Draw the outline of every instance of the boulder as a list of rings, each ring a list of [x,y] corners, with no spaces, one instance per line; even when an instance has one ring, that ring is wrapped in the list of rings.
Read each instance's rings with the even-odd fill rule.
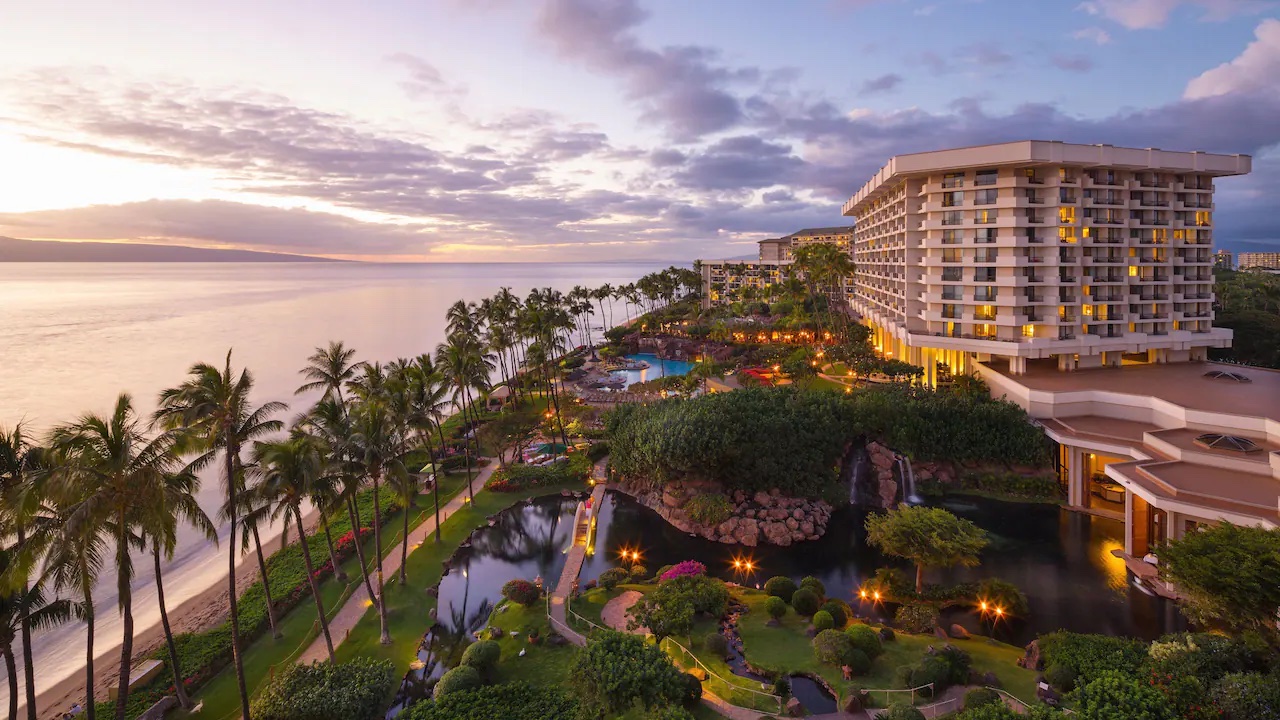
[[[877,469],[886,470],[892,467],[893,463],[893,457],[878,453],[877,453],[871,456],[872,463]]]
[[[794,542],[802,542],[808,539],[803,533],[798,530],[793,530],[791,533],[791,540]]]
[[[789,546],[791,543],[791,533],[784,523],[774,522],[769,522],[764,525],[762,530],[766,541],[771,544],[782,546]]]
[[[753,501],[757,504],[763,507],[770,507],[772,504],[772,499],[768,493],[763,491],[758,491],[753,497]]]
[[[747,497],[743,491],[739,490],[735,490],[733,494],[733,502],[740,505],[746,501]]]
[[[805,714],[805,710],[799,700],[794,697],[792,697],[787,700],[785,707],[785,714],[790,717],[801,717]]]
[[[815,534],[814,530],[815,530],[813,522],[807,520],[800,523],[799,528],[806,536],[813,535]]]
[[[790,517],[785,520],[785,524],[788,529],[793,531],[798,530],[799,526],[799,522],[795,517]]]
[[[731,516],[716,527],[716,534],[720,536],[732,536],[735,531],[740,520],[739,518]]]
[[[971,636],[969,632],[962,626],[958,624],[952,624],[950,630],[950,637],[957,639],[969,639]]]
[[[675,508],[680,507],[683,503],[683,496],[669,486],[663,490],[662,499],[662,503],[669,508]]]
[[[791,516],[798,521],[803,519],[805,517],[805,513],[803,509],[797,508],[792,511]]]
[[[742,514],[747,518],[755,518],[757,510],[753,509],[746,509]]]
[[[735,530],[734,537],[738,542],[749,547],[754,547],[757,543],[759,539],[759,525],[755,519],[748,518],[740,520]]]
[[[897,483],[889,474],[882,474],[879,479],[878,488],[878,498],[880,502],[880,507],[885,508],[890,508],[895,505],[897,497]]]
[[[781,491],[776,487],[769,489],[769,495],[775,498],[781,496]]]
[[[1043,661],[1040,647],[1036,639],[1024,647],[1024,656],[1017,661],[1018,666],[1025,668],[1038,671],[1043,669]]]
[[[787,510],[780,508],[773,508],[768,511],[769,517],[773,520],[783,520],[790,516]]]

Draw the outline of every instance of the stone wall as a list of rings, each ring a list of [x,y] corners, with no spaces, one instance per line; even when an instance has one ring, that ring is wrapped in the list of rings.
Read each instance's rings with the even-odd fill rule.
[[[178,699],[174,696],[164,696],[152,706],[138,716],[137,720],[163,720],[167,711],[178,706]]]
[[[761,544],[788,546],[792,543],[818,539],[825,531],[833,510],[826,501],[784,496],[777,488],[750,495],[739,490],[726,494],[733,505],[733,513],[728,519],[716,525],[703,525],[694,521],[683,508],[690,499],[700,494],[722,492],[722,488],[713,483],[673,482],[661,488],[648,488],[623,480],[617,487],[660,515],[678,529],[725,544],[740,544],[751,547]]]
[[[862,494],[865,503],[880,508],[889,508],[896,507],[900,496],[897,479],[894,474],[895,460],[899,453],[877,441],[869,441],[866,446],[870,464],[868,475],[866,481],[869,485]],[[932,481],[952,483],[957,477],[956,468],[948,462],[919,462],[912,465],[917,483]]]

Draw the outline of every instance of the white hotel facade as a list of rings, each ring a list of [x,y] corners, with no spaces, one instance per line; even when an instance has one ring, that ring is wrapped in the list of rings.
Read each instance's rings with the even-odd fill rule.
[[[1222,521],[1280,527],[1280,372],[1206,362],[1209,349],[1230,346],[1232,331],[1213,327],[1214,179],[1250,172],[1250,156],[1031,141],[895,156],[844,205],[843,214],[856,219],[852,253],[857,267],[850,301],[882,353],[922,366],[931,385],[940,370],[981,375],[994,393],[1022,405],[1058,445],[1058,467],[1071,507],[1125,520],[1125,552],[1136,557],[1200,524]]]

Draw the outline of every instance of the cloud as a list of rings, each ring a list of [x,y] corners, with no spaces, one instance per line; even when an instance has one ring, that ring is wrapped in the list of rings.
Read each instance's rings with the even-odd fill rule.
[[[464,86],[456,85],[446,81],[439,69],[424,59],[408,53],[395,53],[387,57],[388,62],[404,67],[407,71],[409,78],[399,84],[409,97],[416,100],[437,99],[442,98],[454,99],[467,95],[467,90]]]
[[[959,71],[977,68],[987,70],[1007,67],[1013,63],[1014,57],[993,44],[984,42],[964,46],[944,55],[932,50],[923,51],[915,60],[924,66],[932,75],[944,75]]]
[[[539,19],[539,31],[563,57],[581,61],[591,68],[618,76],[626,82],[628,96],[642,105],[646,119],[661,124],[675,139],[692,142],[705,135],[731,128],[742,120],[742,109],[738,98],[726,88],[733,83],[759,80],[760,72],[753,68],[728,69],[717,64],[717,51],[699,46],[674,46],[656,50],[643,46],[633,31],[648,17],[635,0],[621,0],[606,3],[593,0],[547,0]]]
[[[1237,58],[1205,72],[1190,81],[1186,87],[1183,97],[1192,100],[1237,93],[1259,91],[1274,94],[1280,93],[1280,19],[1265,19],[1255,29],[1255,38]]]
[[[1091,15],[1104,17],[1129,29],[1149,29],[1161,27],[1166,24],[1171,14],[1180,6],[1197,7],[1200,11],[1202,20],[1221,21],[1237,15],[1258,13],[1278,6],[1274,0],[1088,0],[1079,4],[1078,8]]]
[[[1068,55],[1056,54],[1051,57],[1051,63],[1055,66],[1065,71],[1084,73],[1090,71],[1093,67],[1093,61],[1088,57],[1084,55]]]
[[[913,10],[913,15],[922,17],[926,17],[931,15],[938,9],[938,5],[933,4],[920,7]]]
[[[1091,41],[1098,45],[1104,45],[1109,44],[1112,40],[1111,35],[1105,30],[1096,26],[1090,26],[1074,32],[1070,35],[1075,39]]]
[[[804,165],[804,161],[792,154],[789,145],[770,142],[755,136],[736,136],[720,140],[692,156],[677,172],[675,176],[682,186],[698,190],[713,191],[730,191],[762,188],[788,183],[795,179],[792,173]]]
[[[902,76],[894,73],[890,73],[869,80],[863,83],[860,90],[861,94],[872,94],[891,91],[900,85],[903,81]]]

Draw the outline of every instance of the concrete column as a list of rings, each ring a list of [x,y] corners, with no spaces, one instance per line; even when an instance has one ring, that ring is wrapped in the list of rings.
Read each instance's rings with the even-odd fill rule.
[[[1172,511],[1166,511],[1166,536],[1163,540],[1170,541],[1180,539],[1182,536],[1181,528],[1183,524],[1183,519],[1180,514]]]
[[[1084,454],[1078,447],[1067,446],[1068,478],[1068,504],[1072,507],[1084,507],[1087,495],[1084,480]]]
[[[1074,356],[1069,354],[1063,354],[1057,356],[1059,371],[1066,372],[1072,371],[1076,369]]]
[[[1127,555],[1134,555],[1134,494],[1126,488],[1125,492],[1124,531],[1124,549]]]
[[[1009,372],[1012,374],[1017,375],[1025,374],[1026,370],[1027,359],[1025,357],[1015,356],[1008,357]]]

